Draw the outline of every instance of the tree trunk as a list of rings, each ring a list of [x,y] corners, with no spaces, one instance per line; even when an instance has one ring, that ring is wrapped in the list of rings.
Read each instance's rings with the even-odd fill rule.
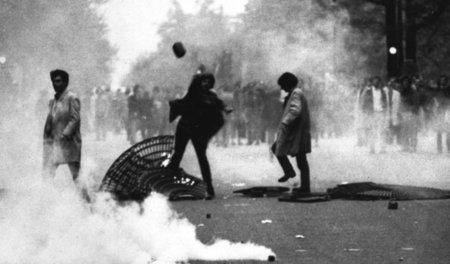
[[[405,18],[406,22],[405,37],[405,65],[403,73],[407,75],[414,75],[418,73],[417,66],[416,54],[417,44],[417,30],[416,25],[415,16],[412,4],[412,0],[405,0]]]

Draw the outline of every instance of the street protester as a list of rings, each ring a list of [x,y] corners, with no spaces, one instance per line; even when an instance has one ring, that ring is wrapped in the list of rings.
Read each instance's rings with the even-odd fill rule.
[[[401,119],[401,123],[400,127],[402,151],[411,152],[416,152],[417,148],[418,141],[419,121],[420,99],[418,92],[414,89],[413,89],[411,76],[404,76],[401,81],[401,100],[400,107]]]
[[[96,140],[103,141],[107,140],[106,139],[108,127],[108,117],[109,113],[111,110],[111,106],[107,92],[103,89],[99,87],[96,91],[97,95],[95,105],[95,126]]]
[[[382,85],[381,77],[376,76],[371,79],[371,86],[367,89],[361,94],[361,99],[363,111],[367,116],[367,120],[369,123],[369,130],[368,137],[370,148],[370,153],[376,153],[376,145],[379,145],[380,152],[386,152],[386,134],[388,127],[389,120],[388,118],[389,114],[388,103],[388,93],[387,88]]]
[[[51,79],[55,93],[54,97],[49,104],[49,111],[44,128],[44,174],[50,177],[54,177],[58,166],[62,164],[67,164],[69,168],[75,183],[77,183],[80,170],[81,150],[82,142],[80,130],[80,100],[73,92],[68,89],[69,81],[69,75],[66,71],[57,69],[50,72]]]
[[[293,73],[287,72],[281,75],[278,80],[278,84],[282,90],[288,93],[284,101],[282,117],[278,129],[276,142],[272,145],[272,150],[277,158],[285,175],[278,179],[279,182],[285,182],[297,176],[288,158],[288,155],[296,158],[297,165],[300,171],[301,184],[300,188],[294,190],[303,193],[310,193],[310,172],[306,154],[311,152],[310,116],[308,105],[307,101],[303,93],[303,80],[299,80]]]
[[[222,100],[212,91],[215,81],[213,74],[209,73],[199,73],[194,76],[186,94],[183,98],[170,101],[170,122],[174,121],[178,116],[181,116],[176,128],[175,137],[175,148],[174,153],[168,168],[178,171],[184,153],[189,140],[191,140],[197,156],[203,180],[206,184],[207,188],[207,192],[206,199],[211,199],[216,195],[212,183],[212,179],[210,167],[206,154],[207,147],[210,140],[224,125],[224,121],[223,112],[227,110]]]
[[[447,75],[442,75],[438,81],[438,90],[436,116],[437,114],[437,126],[436,124],[437,136],[436,141],[438,154],[443,152],[443,142],[442,138],[446,136],[445,144],[447,148],[447,152],[450,152],[450,84]]]
[[[141,137],[145,136],[144,135],[142,129],[142,118],[143,116],[142,101],[144,97],[144,91],[142,87],[137,83],[133,88],[133,94],[128,97],[128,118],[130,134],[128,139],[131,145],[133,145],[138,142],[137,133],[141,130]]]

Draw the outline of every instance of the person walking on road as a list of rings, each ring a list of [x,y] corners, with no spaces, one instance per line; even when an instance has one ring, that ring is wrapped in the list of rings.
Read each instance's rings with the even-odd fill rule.
[[[53,70],[50,75],[55,93],[54,99],[49,102],[49,111],[44,128],[44,172],[47,176],[54,177],[57,167],[62,164],[68,164],[73,179],[76,183],[80,172],[81,149],[82,143],[80,129],[80,100],[73,92],[68,89],[69,79],[69,74],[62,70]]]
[[[278,84],[282,90],[288,93],[284,101],[283,112],[278,129],[276,142],[272,145],[272,150],[279,162],[283,170],[284,174],[278,181],[285,182],[297,176],[288,158],[288,155],[296,158],[297,165],[300,171],[301,187],[294,191],[305,193],[310,193],[310,172],[306,154],[311,152],[310,116],[308,104],[302,90],[303,86],[303,81],[298,79],[294,74],[287,72],[281,75],[278,80]]]

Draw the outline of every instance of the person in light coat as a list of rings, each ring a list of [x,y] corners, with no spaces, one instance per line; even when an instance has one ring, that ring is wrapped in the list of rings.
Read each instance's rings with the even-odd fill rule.
[[[71,172],[74,182],[78,178],[80,169],[81,151],[82,143],[80,129],[80,100],[74,93],[67,88],[69,83],[69,74],[62,70],[55,70],[50,72],[50,75],[55,93],[54,99],[49,102],[49,111],[44,128],[44,172],[47,176],[54,177],[57,167],[62,164],[67,164]]]
[[[277,158],[283,170],[284,174],[278,181],[285,182],[291,178],[295,178],[296,174],[287,156],[295,156],[301,176],[301,187],[296,191],[310,193],[310,175],[309,166],[306,155],[311,152],[310,116],[308,104],[302,90],[303,81],[298,79],[294,74],[287,72],[278,77],[278,85],[288,94],[285,99],[283,108],[283,112],[278,129],[276,142],[272,145],[272,150]]]

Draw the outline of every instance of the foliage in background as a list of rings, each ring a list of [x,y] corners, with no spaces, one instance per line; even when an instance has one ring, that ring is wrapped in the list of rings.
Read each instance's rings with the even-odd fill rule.
[[[114,52],[105,38],[105,26],[100,18],[95,13],[93,9],[95,2],[88,0],[43,0],[37,1],[15,0],[1,0],[0,5],[0,53],[7,57],[7,64],[17,84],[15,88],[19,94],[28,93],[42,89],[51,89],[49,78],[49,70],[56,68],[61,68],[67,70],[71,76],[71,85],[81,94],[86,94],[96,85],[108,83],[110,68],[109,62]]]

